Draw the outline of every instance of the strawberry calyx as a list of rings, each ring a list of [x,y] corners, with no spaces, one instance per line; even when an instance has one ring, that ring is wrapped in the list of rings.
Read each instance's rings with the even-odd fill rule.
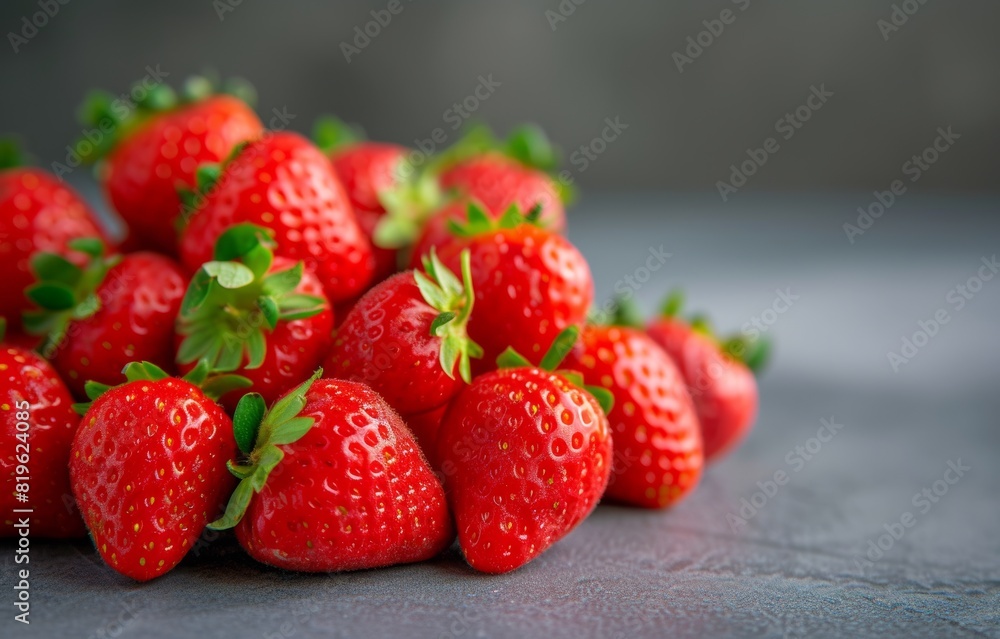
[[[190,218],[203,203],[210,192],[215,189],[229,164],[235,160],[250,144],[252,140],[244,140],[234,145],[227,157],[221,162],[204,162],[198,165],[195,170],[195,183],[193,189],[181,183],[176,186],[176,192],[182,205],[181,212],[175,222],[176,230],[180,233]]]
[[[440,314],[431,323],[430,334],[442,340],[439,359],[441,369],[454,380],[454,370],[457,363],[461,378],[468,384],[471,380],[470,357],[481,358],[484,350],[468,336],[467,326],[474,304],[475,296],[472,284],[470,250],[463,250],[460,257],[462,279],[460,280],[441,262],[432,247],[430,255],[423,258],[423,267],[427,274],[414,270],[414,278],[424,300]]]
[[[304,263],[300,262],[285,270],[269,273],[274,260],[273,241],[265,228],[245,223],[228,228],[217,240],[213,261],[205,263],[193,276],[183,300],[177,322],[177,332],[184,337],[177,354],[177,363],[188,364],[205,358],[216,371],[233,371],[246,361],[246,370],[261,367],[266,356],[266,335],[275,329],[279,322],[308,318],[321,312],[327,304],[323,298],[294,292],[303,278]]]
[[[379,220],[373,234],[373,241],[379,248],[394,249],[409,246],[416,240],[428,218],[446,204],[448,200],[441,191],[437,175],[427,170],[414,170],[406,158],[401,158],[394,172],[396,179],[394,187],[379,191],[376,196],[386,213]]]
[[[324,115],[317,119],[314,124],[311,137],[315,145],[328,155],[332,152],[357,143],[365,141],[366,137],[363,130],[359,125],[349,124],[334,115]]]
[[[463,136],[453,145],[440,154],[432,163],[435,171],[440,172],[457,164],[477,156],[493,153],[498,153],[518,162],[526,167],[549,173],[559,165],[559,153],[541,128],[533,124],[523,124],[513,128],[505,139],[498,138],[486,124],[478,124],[469,128]]]
[[[686,323],[695,332],[711,340],[729,358],[743,363],[756,375],[760,374],[769,362],[772,348],[771,340],[761,335],[754,337],[742,332],[723,338],[717,336],[708,317],[703,313],[692,314],[685,318],[680,315],[684,302],[683,291],[674,288],[661,306],[660,317]]]
[[[246,377],[230,374],[220,374],[212,369],[207,360],[201,360],[191,371],[180,379],[201,389],[206,396],[215,401],[225,394],[231,391],[250,387],[253,383]],[[121,369],[127,380],[118,386],[137,381],[160,381],[172,377],[153,363],[146,361],[140,362],[131,362]],[[85,393],[90,401],[73,404],[73,409],[80,415],[85,414],[95,400],[108,391],[116,387],[91,380],[85,383]]]
[[[208,529],[223,530],[235,527],[243,517],[253,494],[262,490],[270,473],[285,456],[279,445],[294,443],[305,435],[315,422],[314,418],[300,416],[301,412],[307,403],[306,396],[314,382],[322,376],[322,369],[317,369],[313,376],[278,400],[267,411],[263,398],[257,393],[247,393],[239,402],[233,416],[234,435],[242,455],[240,460],[227,462],[228,469],[240,481],[230,498],[224,516],[208,524]]]
[[[25,295],[40,309],[23,312],[24,329],[30,334],[45,337],[37,351],[48,358],[62,341],[71,321],[90,317],[100,309],[102,302],[97,293],[97,289],[104,281],[109,270],[123,259],[120,255],[105,256],[105,245],[99,238],[78,238],[68,242],[68,247],[89,257],[88,263],[82,269],[56,253],[41,252],[31,258],[31,269],[36,278],[36,283],[25,289]]]
[[[130,93],[116,96],[106,91],[93,91],[86,96],[78,111],[78,121],[90,129],[96,129],[104,134],[96,141],[86,138],[78,140],[72,147],[84,163],[92,163],[107,156],[115,146],[132,132],[152,117],[205,99],[216,94],[226,94],[231,95],[251,105],[256,101],[256,94],[252,85],[243,79],[234,78],[221,83],[213,73],[188,77],[179,95],[169,85],[157,83],[147,87],[145,80],[135,83]]]
[[[27,164],[27,158],[20,145],[17,140],[11,137],[0,137],[0,170],[22,167]]]
[[[524,215],[516,204],[512,204],[499,218],[493,218],[489,216],[481,205],[473,200],[468,204],[465,222],[454,220],[448,220],[448,229],[454,236],[459,237],[469,238],[504,229],[513,229],[524,224],[529,224],[542,228],[540,221],[541,205],[536,205]]]
[[[614,406],[614,396],[609,390],[601,386],[585,384],[582,375],[577,371],[558,368],[578,341],[580,330],[575,326],[569,326],[558,334],[537,366],[510,346],[498,356],[496,362],[499,369],[521,368],[537,368],[558,374],[574,385],[584,389],[592,395],[607,415]]]

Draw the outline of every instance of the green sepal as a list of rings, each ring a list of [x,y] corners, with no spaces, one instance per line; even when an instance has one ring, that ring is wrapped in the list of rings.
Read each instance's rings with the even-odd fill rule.
[[[246,457],[245,463],[228,462],[226,467],[241,480],[230,497],[224,516],[207,525],[212,530],[224,530],[236,526],[242,518],[254,494],[262,490],[270,473],[285,456],[279,446],[293,443],[305,435],[315,422],[314,418],[299,415],[307,403],[306,396],[315,381],[321,377],[323,369],[318,369],[310,378],[275,402],[268,411],[262,411],[262,401],[247,395],[241,401],[234,416],[234,432],[241,450]]]
[[[4,342],[5,335],[6,337],[7,322],[6,318],[0,315],[0,343]]]
[[[219,237],[214,250],[215,260],[205,263],[193,276],[186,291],[177,320],[177,333],[183,337],[177,353],[177,362],[184,365],[204,358],[215,371],[233,371],[243,366],[248,369],[259,368],[266,358],[267,347],[266,335],[275,329],[279,321],[290,321],[310,317],[328,308],[326,298],[295,293],[304,275],[304,264],[299,262],[288,268],[272,273],[274,243],[266,229],[249,224],[239,224],[230,228]]]
[[[576,343],[579,337],[579,328],[575,326],[569,326],[558,334],[538,366],[544,370],[555,371],[572,349]]]
[[[477,201],[470,201],[467,206],[466,217],[465,221],[448,220],[448,230],[453,236],[468,238],[499,230],[513,229],[524,224],[529,224],[541,227],[540,218],[541,206],[536,204],[527,214],[523,214],[517,205],[513,204],[498,218],[491,217]]]
[[[122,371],[128,382],[141,381],[158,381],[170,377],[165,371],[151,362],[142,361],[140,362],[132,362],[126,365]]]
[[[438,258],[436,251],[433,247],[429,255],[423,258],[424,273],[414,270],[414,278],[424,300],[439,313],[431,323],[430,334],[441,339],[439,363],[443,371],[451,378],[455,378],[455,367],[457,363],[460,378],[468,384],[471,380],[471,358],[483,357],[483,349],[468,336],[467,327],[474,305],[475,297],[472,281],[470,252],[467,248],[460,255],[462,278],[458,278]]]
[[[247,393],[240,400],[233,415],[233,425],[235,438],[239,448],[245,455],[249,455],[253,450],[257,437],[257,433],[262,419],[266,411],[266,405],[262,396],[258,393]]]
[[[440,188],[437,175],[425,169],[416,170],[403,158],[394,173],[396,180],[394,186],[377,193],[378,200],[386,212],[380,219],[373,234],[373,241],[376,246],[388,249],[404,248],[415,242],[428,218],[445,204],[446,199]]]
[[[593,385],[582,385],[583,388],[592,395],[601,407],[605,414],[608,415],[613,408],[614,404],[614,396],[612,392],[604,387]]]
[[[611,324],[615,326],[620,326],[641,329],[646,326],[639,305],[630,299],[619,298],[615,300],[614,314],[611,319]]]
[[[202,193],[206,193],[216,185],[221,176],[222,170],[221,165],[217,163],[203,163],[197,167],[195,174],[195,182],[198,190]]]
[[[312,132],[312,139],[316,146],[328,154],[338,149],[366,140],[363,130],[358,125],[350,125],[333,115],[324,115],[315,121]]]
[[[0,137],[0,170],[15,168],[27,165],[27,160],[18,141],[12,137]]]
[[[26,331],[30,334],[44,337],[37,351],[48,358],[60,346],[71,321],[89,318],[100,309],[101,303],[96,293],[110,269],[120,261],[120,256],[104,257],[104,242],[95,238],[79,238],[68,243],[69,248],[87,255],[89,259],[83,268],[78,267],[59,255],[52,253],[39,253],[31,258],[31,267],[37,282],[25,289],[25,296],[39,308],[23,312],[23,323]]]
[[[526,358],[511,347],[507,347],[497,358],[496,363],[499,369],[531,367],[532,363]]]
[[[773,346],[771,340],[763,336],[752,338],[741,334],[725,340],[722,344],[722,351],[728,356],[745,364],[755,375],[759,375],[769,363]]]
[[[553,171],[559,164],[559,154],[539,126],[531,124],[526,124],[516,127],[509,134],[505,145],[507,154],[527,166],[535,168],[545,172]]]
[[[661,306],[660,315],[663,318],[671,318],[679,316],[680,312],[684,305],[684,295],[682,289],[673,289],[668,295]]]

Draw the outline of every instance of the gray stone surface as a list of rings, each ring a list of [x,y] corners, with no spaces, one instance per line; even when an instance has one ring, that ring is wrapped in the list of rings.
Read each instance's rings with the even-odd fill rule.
[[[779,341],[773,368],[763,380],[761,418],[744,447],[709,471],[696,494],[672,511],[659,513],[605,506],[537,561],[505,577],[474,574],[454,552],[427,564],[330,576],[288,574],[255,565],[228,536],[217,539],[166,577],[140,586],[112,574],[86,543],[32,545],[32,623],[29,629],[12,623],[13,607],[4,602],[0,634],[5,637],[406,637],[657,637],[754,636],[1000,637],[1000,476],[995,463],[1000,446],[998,385],[1000,278],[986,282],[961,311],[946,300],[949,289],[977,274],[981,258],[997,254],[1000,232],[996,201],[920,200],[899,204],[850,245],[841,227],[868,198],[835,198],[746,198],[723,208],[709,198],[589,198],[574,218],[571,236],[591,260],[602,296],[644,262],[646,249],[662,245],[672,256],[636,293],[648,309],[672,284],[686,285],[695,306],[712,309],[722,329],[735,329],[770,307],[779,287],[800,297],[769,327]],[[952,319],[896,373],[886,356],[941,307]],[[915,495],[944,476],[950,460],[971,468],[925,511],[912,502]],[[794,451],[816,435],[823,418],[844,426],[807,461]],[[915,522],[873,562],[865,554],[908,511]],[[11,600],[13,545],[1,543],[4,601]],[[780,469],[790,480],[766,500],[753,494]],[[742,498],[760,505],[743,526],[727,516],[740,514]]]

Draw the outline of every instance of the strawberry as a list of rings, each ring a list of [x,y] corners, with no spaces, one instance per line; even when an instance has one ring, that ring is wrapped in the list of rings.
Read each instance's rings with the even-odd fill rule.
[[[82,269],[55,254],[40,253],[31,260],[38,282],[26,290],[26,295],[41,308],[24,314],[25,327],[33,334],[45,337],[39,351],[49,359],[77,398],[85,395],[84,383],[88,378],[105,384],[121,381],[121,363],[139,357],[172,370],[173,353],[171,347],[174,320],[180,307],[187,281],[179,265],[165,256],[147,252],[105,257],[103,244],[98,240],[90,238],[71,241],[70,247],[87,254],[91,261]]]
[[[351,205],[328,159],[306,139],[292,132],[268,133],[240,148],[221,166],[203,166],[199,171],[200,193],[194,197],[196,205],[181,237],[181,260],[192,273],[211,259],[217,238],[229,227],[244,221],[272,230],[280,256],[303,261],[318,276],[330,301],[337,302],[362,293],[374,273],[371,245],[358,225]]]
[[[0,319],[0,380],[4,381],[0,405],[0,445],[4,452],[0,457],[0,475],[3,485],[0,495],[0,503],[4,516],[0,537],[14,537],[19,535],[15,522],[23,518],[29,519],[31,536],[55,538],[85,537],[86,530],[77,510],[70,488],[68,465],[72,440],[80,420],[72,408],[72,398],[67,388],[50,364],[33,352],[13,346],[3,341],[3,323]],[[27,502],[21,502],[15,498],[18,492],[27,494]]]
[[[227,462],[237,451],[230,419],[213,398],[235,386],[248,386],[248,380],[232,377],[205,378],[209,368],[203,364],[184,379],[171,378],[154,365],[144,362],[128,364],[124,370],[126,383],[112,388],[91,382],[87,388],[92,404],[80,406],[86,410],[72,444],[69,468],[72,489],[98,552],[112,569],[135,580],[146,581],[166,573],[179,563],[209,523],[220,513],[235,482],[227,471]]]
[[[612,442],[605,411],[589,390],[609,402],[611,395],[601,389],[582,389],[571,375],[551,371],[573,345],[578,332],[574,326],[561,334],[537,368],[509,349],[500,359],[501,369],[478,377],[455,398],[446,414],[439,434],[438,451],[462,551],[471,567],[484,572],[505,573],[526,564],[571,531],[593,510],[605,489],[612,465]]]
[[[359,226],[372,243],[375,266],[374,282],[380,282],[396,272],[398,259],[396,250],[376,246],[373,237],[377,226],[386,213],[382,199],[400,184],[400,166],[409,152],[408,148],[394,144],[364,140],[357,130],[332,117],[326,117],[317,122],[313,137],[317,145],[328,155],[353,207]]]
[[[598,385],[610,391],[614,397],[614,408],[607,414],[614,442],[615,458],[606,496],[620,502],[648,508],[661,508],[675,504],[693,491],[701,476],[703,461],[701,438],[697,416],[683,379],[674,364],[662,349],[642,331],[626,327],[587,326],[582,331],[580,340],[565,360],[564,367],[581,372],[586,383]]]
[[[498,355],[509,346],[529,357],[540,358],[558,333],[569,326],[583,324],[594,293],[592,277],[586,260],[570,242],[562,236],[534,225],[512,209],[499,221],[492,220],[480,209],[472,204],[468,211],[468,223],[464,226],[453,225],[453,230],[461,236],[439,250],[441,261],[452,270],[457,268],[461,249],[468,248],[471,254],[472,285],[475,291],[475,311],[469,320],[468,334],[484,351],[483,358],[473,363],[473,374],[491,370]]]
[[[425,272],[408,271],[395,275],[374,288],[359,300],[337,332],[333,347],[323,366],[330,377],[367,383],[406,419],[412,414],[425,413],[446,404],[471,377],[469,357],[479,357],[483,351],[467,336],[466,327],[475,300],[471,284],[469,252],[461,255],[463,279],[459,279],[432,254],[425,262]],[[460,377],[455,375],[456,364]]]
[[[677,316],[682,302],[679,293],[674,293],[665,304],[662,317],[650,323],[647,328],[648,335],[669,354],[682,374],[694,402],[701,428],[706,463],[717,460],[732,449],[743,439],[755,420],[758,407],[758,392],[754,371],[763,368],[770,346],[763,340],[748,340],[740,336],[721,343],[712,334],[707,322],[699,318],[689,322]]]
[[[439,247],[450,240],[449,221],[463,221],[469,203],[474,203],[493,219],[499,219],[512,205],[523,211],[539,208],[539,225],[558,233],[564,232],[566,222],[561,187],[547,172],[557,165],[557,154],[541,130],[527,124],[514,130],[506,140],[497,140],[487,127],[477,127],[419,172],[404,163],[399,172],[409,179],[383,197],[389,206],[389,215],[381,220],[375,236],[381,246],[398,246],[414,244],[413,256],[417,264],[433,245]],[[449,197],[443,198],[437,191],[445,192]]]
[[[68,246],[71,240],[88,237],[99,237],[107,243],[108,237],[88,204],[73,190],[45,171],[19,166],[22,160],[15,144],[9,140],[0,140],[0,272],[4,273],[0,285],[0,315],[6,318],[12,334],[20,332],[22,313],[32,306],[22,291],[34,281],[30,268],[30,259],[38,252],[56,253],[78,265],[85,263],[86,255],[74,251]]]
[[[442,487],[428,467],[407,428],[388,404],[366,384],[319,378],[320,372],[275,403],[265,415],[262,398],[252,392],[242,399],[234,417],[235,436],[245,457],[229,467],[240,480],[223,517],[210,525],[215,529],[236,528],[236,536],[243,548],[256,560],[276,567],[309,572],[353,570],[426,560],[445,550],[454,537]]]
[[[251,380],[255,391],[271,402],[309,377],[329,347],[334,315],[316,277],[299,262],[273,256],[273,244],[265,229],[244,223],[232,227],[221,235],[216,245],[214,261],[204,264],[193,277],[180,309],[176,326],[177,361],[182,372],[190,370],[198,361],[205,359],[213,370],[234,372]],[[230,411],[235,410],[239,394],[222,397],[222,402]]]
[[[104,92],[92,94],[81,109],[81,118],[87,126],[111,131],[96,147],[85,139],[76,145],[80,155],[89,160],[101,158],[98,177],[112,205],[126,222],[134,245],[173,255],[178,251],[176,222],[183,206],[177,188],[192,189],[196,186],[196,170],[200,163],[218,162],[226,158],[236,144],[259,135],[264,128],[255,113],[243,100],[231,95],[213,94],[211,84],[204,78],[193,78],[188,81],[180,101],[168,85],[157,85],[144,91],[145,98],[131,109]]]

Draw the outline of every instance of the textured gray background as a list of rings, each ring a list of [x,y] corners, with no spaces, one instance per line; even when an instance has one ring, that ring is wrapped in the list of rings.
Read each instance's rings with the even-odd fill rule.
[[[587,0],[553,31],[544,14],[571,0],[401,0],[404,8],[349,65],[339,48],[389,0],[291,1],[244,0],[220,21],[211,0],[72,0],[16,55],[6,37],[39,0],[4,0],[0,5],[0,71],[6,99],[0,102],[0,132],[21,132],[45,165],[66,155],[64,147],[81,134],[70,113],[90,87],[122,92],[151,65],[160,65],[172,81],[211,65],[225,74],[241,74],[259,86],[261,112],[284,107],[298,116],[291,127],[307,130],[317,114],[333,111],[365,125],[374,136],[410,144],[443,126],[454,140],[444,112],[470,94],[483,74],[502,84],[475,114],[503,129],[523,120],[538,120],[568,152],[601,134],[604,118],[618,116],[630,127],[598,161],[576,176],[585,187],[608,189],[711,189],[750,148],[773,134],[777,119],[802,104],[812,85],[824,84],[835,95],[750,182],[749,190],[883,188],[899,174],[900,164],[931,143],[937,127],[950,125],[967,137],[921,183],[923,189],[996,191],[996,150],[1000,145],[1000,85],[998,81],[1000,4],[992,0],[926,0],[917,13],[885,42],[875,22],[889,17],[894,0],[752,0],[745,12],[729,0]],[[671,58],[725,8],[735,9],[739,17],[681,74]]]
[[[1000,277],[991,281],[897,374],[885,356],[939,308],[950,288],[974,275],[982,257],[996,254],[1000,231],[995,200],[923,199],[903,204],[850,246],[838,224],[821,224],[798,213],[805,207],[821,208],[824,219],[850,215],[856,197],[747,199],[734,218],[710,198],[593,198],[571,229],[571,236],[591,260],[602,297],[643,262],[647,247],[661,245],[672,257],[637,293],[646,307],[675,283],[689,287],[694,307],[711,308],[723,329],[734,329],[771,306],[777,288],[788,288],[800,298],[770,326],[779,343],[773,367],[763,380],[761,416],[744,447],[710,470],[695,495],[670,512],[647,512],[604,506],[535,563],[506,576],[476,575],[453,554],[427,564],[331,576],[296,575],[262,568],[245,557],[231,539],[218,539],[169,575],[146,585],[135,585],[105,569],[88,545],[36,544],[32,556],[32,624],[29,630],[12,626],[13,609],[4,604],[1,636],[162,638],[193,637],[400,637],[699,637],[704,636],[817,637],[877,635],[883,637],[1000,637],[1000,488],[997,378]],[[791,477],[746,525],[733,530],[725,517],[779,469]],[[923,515],[911,503],[913,495],[942,477],[951,459],[972,469]],[[814,435],[824,417],[844,426],[798,473],[785,456]],[[909,510],[918,522],[875,563],[863,561],[868,545]],[[3,542],[4,590],[10,592],[13,546]]]

